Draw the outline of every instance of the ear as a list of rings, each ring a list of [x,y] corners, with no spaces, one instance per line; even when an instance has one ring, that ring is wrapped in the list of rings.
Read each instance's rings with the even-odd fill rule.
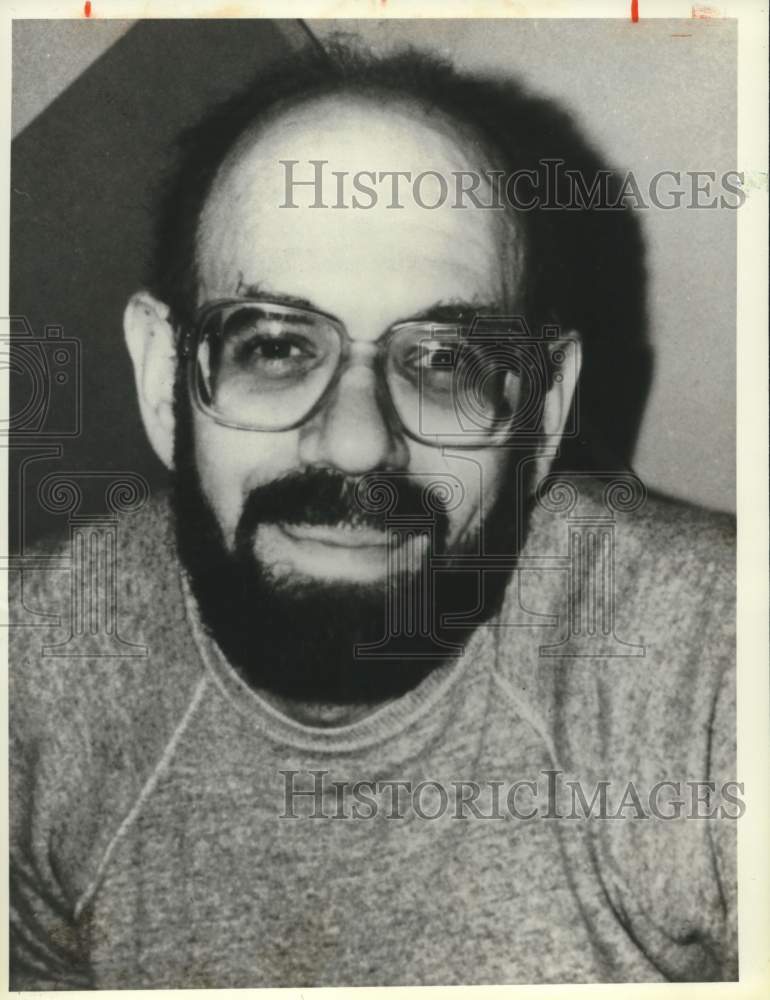
[[[173,443],[174,439],[173,394],[177,358],[174,333],[170,323],[168,307],[143,290],[134,294],[129,301],[124,312],[124,336],[133,365],[141,415],[148,438],[155,452],[167,468],[173,468]]]
[[[545,400],[542,431],[544,439],[537,459],[536,482],[540,482],[549,472],[557,451],[574,398],[582,366],[582,345],[580,335],[575,331],[571,331],[563,337],[547,345],[554,374],[552,383]]]

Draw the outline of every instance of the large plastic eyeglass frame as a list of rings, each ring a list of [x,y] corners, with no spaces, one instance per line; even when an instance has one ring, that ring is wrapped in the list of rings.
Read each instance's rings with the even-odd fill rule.
[[[494,447],[505,443],[516,420],[515,414],[503,427],[486,434],[463,433],[459,435],[422,435],[407,425],[393,401],[384,372],[384,362],[387,357],[390,343],[395,335],[409,328],[424,329],[428,324],[432,331],[443,332],[456,331],[459,324],[421,321],[403,321],[390,326],[374,341],[363,341],[351,337],[345,325],[334,316],[319,310],[276,302],[268,298],[234,297],[213,300],[201,306],[194,324],[183,333],[180,352],[186,363],[188,391],[195,406],[203,414],[222,426],[240,430],[267,432],[282,432],[295,429],[305,424],[325,406],[346,369],[355,344],[370,346],[380,390],[384,397],[383,401],[405,435],[418,442],[436,447],[449,447],[453,449]],[[316,402],[301,418],[285,425],[258,426],[228,420],[201,399],[196,373],[198,350],[207,321],[213,313],[250,305],[265,307],[291,315],[307,315],[321,318],[335,329],[340,340],[340,357],[334,374]]]

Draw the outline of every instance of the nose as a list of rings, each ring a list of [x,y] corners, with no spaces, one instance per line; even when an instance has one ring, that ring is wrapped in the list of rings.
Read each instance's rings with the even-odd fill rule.
[[[299,443],[300,459],[304,465],[332,467],[347,475],[359,475],[380,469],[398,470],[406,467],[409,457],[408,444],[388,411],[387,402],[381,398],[376,373],[371,365],[359,362],[352,364],[344,371],[335,388],[332,396],[318,414],[301,429]]]

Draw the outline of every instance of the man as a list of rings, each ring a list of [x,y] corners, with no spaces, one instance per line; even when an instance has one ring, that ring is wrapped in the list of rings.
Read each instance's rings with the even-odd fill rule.
[[[12,654],[13,803],[12,970],[14,989],[237,987],[730,979],[736,977],[733,766],[732,561],[728,520],[643,496],[634,477],[547,476],[571,410],[586,333],[561,279],[587,248],[544,213],[492,209],[494,172],[530,167],[553,122],[535,102],[411,54],[380,61],[338,54],[337,69],[297,65],[217,114],[191,137],[187,163],[168,198],[153,286],[129,301],[124,321],[143,420],[153,449],[173,474],[174,491],[121,523],[117,559],[119,629],[147,655],[116,659],[99,634],[84,638],[78,658],[56,657],[56,638],[18,629]],[[360,177],[381,170],[435,181],[416,197],[364,197]],[[23,577],[24,605],[49,609],[67,585],[61,569]],[[441,200],[441,178],[480,177],[476,201]],[[345,183],[358,175],[358,207]]]

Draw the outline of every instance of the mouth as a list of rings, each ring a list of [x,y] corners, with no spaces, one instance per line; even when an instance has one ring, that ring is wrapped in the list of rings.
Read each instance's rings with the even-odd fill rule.
[[[392,539],[397,551],[390,549],[392,533],[369,525],[357,525],[346,522],[333,525],[322,525],[299,523],[273,522],[260,528],[257,541],[259,557],[276,572],[287,574],[298,573],[302,576],[327,580],[340,580],[365,584],[384,580],[393,564],[399,572],[405,569],[416,571],[424,558],[428,540],[426,536],[404,540]]]
[[[283,534],[295,542],[309,542],[340,549],[386,549],[389,543],[389,534],[385,531],[367,526],[358,526],[348,523],[342,523],[334,525],[321,525],[281,523],[277,525]]]

